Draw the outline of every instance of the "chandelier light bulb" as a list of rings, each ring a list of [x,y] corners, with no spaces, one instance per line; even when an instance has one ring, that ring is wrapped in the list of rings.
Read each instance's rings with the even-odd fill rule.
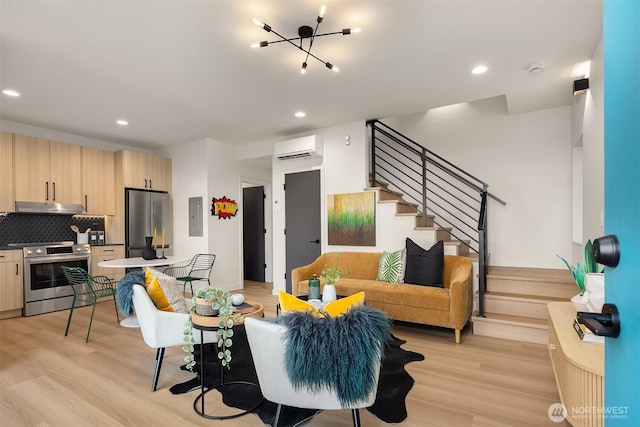
[[[353,28],[350,30],[352,34],[355,33],[359,33],[361,32],[361,28],[355,27],[357,28]]]
[[[251,44],[251,48],[258,48],[260,47],[260,43],[256,42],[256,43]]]
[[[20,95],[20,93],[14,90],[10,89],[7,89],[3,90],[3,93],[8,96],[15,97],[19,97]]]
[[[318,23],[322,22],[323,19],[326,11],[326,5],[322,5],[319,12],[318,17],[317,23],[318,21]]]
[[[307,63],[305,61],[302,65],[300,72],[304,75],[306,72],[307,67]]]
[[[264,23],[256,18],[253,18],[253,23],[268,32],[271,32],[271,28],[268,24]]]

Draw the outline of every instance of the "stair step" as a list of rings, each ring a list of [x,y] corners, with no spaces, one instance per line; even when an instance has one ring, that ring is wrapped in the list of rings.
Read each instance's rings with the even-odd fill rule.
[[[435,242],[442,240],[446,242],[451,240],[451,234],[452,228],[450,227],[444,228],[436,226],[427,227],[417,226],[413,230],[421,230],[430,231],[434,232]]]
[[[397,192],[389,189],[385,187],[370,187],[365,189],[365,191],[376,191],[378,194],[378,201],[398,200],[398,201],[402,200],[403,193]]]
[[[553,302],[566,302],[567,300],[563,298],[545,296],[517,294],[494,292],[486,292],[484,296],[484,311],[492,313],[533,318],[544,320],[548,319],[548,315],[547,304]],[[476,291],[474,297],[477,303],[480,293]]]
[[[502,293],[528,295],[543,296],[568,299],[578,293],[578,289],[571,275],[568,270],[531,268],[499,267],[492,266],[488,268],[487,277],[487,291],[494,293]]]
[[[506,315],[486,312],[484,317],[478,317],[475,311],[472,317],[473,325],[473,334],[478,335],[541,344],[546,344],[548,341],[548,321],[520,316]]]
[[[469,256],[469,248],[467,245],[471,242],[469,241],[463,241],[467,244],[463,244],[461,241],[455,240],[451,240],[453,241],[445,241],[444,246],[455,247],[455,254],[459,256]],[[446,252],[446,247],[445,250]]]

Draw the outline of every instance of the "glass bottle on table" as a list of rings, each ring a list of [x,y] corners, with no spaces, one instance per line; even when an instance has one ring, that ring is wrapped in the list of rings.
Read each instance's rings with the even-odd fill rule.
[[[320,281],[315,273],[313,276],[308,282],[308,299],[311,300],[315,299],[318,300],[320,299]]]

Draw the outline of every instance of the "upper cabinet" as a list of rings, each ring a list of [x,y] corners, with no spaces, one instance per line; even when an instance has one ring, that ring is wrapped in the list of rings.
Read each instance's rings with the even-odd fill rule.
[[[14,179],[13,156],[13,135],[14,134],[2,131],[0,134],[0,182],[2,183],[0,186],[0,212],[10,212],[14,210]]]
[[[94,215],[115,215],[114,169],[114,161],[115,157],[114,152],[91,147],[82,146],[82,186],[83,204],[87,214]]]
[[[171,191],[171,176],[172,172],[171,167],[171,160],[153,155],[143,153],[128,151],[118,151],[116,154],[116,165],[121,165],[122,171],[122,175],[124,187],[133,188],[162,191]],[[120,171],[115,172],[120,174]]]
[[[82,156],[80,146],[27,136],[14,134],[15,196],[15,200],[22,201],[71,203],[82,204],[83,200],[81,186],[81,172],[80,168]]]

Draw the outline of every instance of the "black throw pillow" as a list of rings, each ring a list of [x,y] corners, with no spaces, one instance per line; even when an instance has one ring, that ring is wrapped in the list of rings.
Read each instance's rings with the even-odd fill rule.
[[[406,238],[406,262],[404,283],[440,287],[444,287],[442,278],[444,262],[444,244],[442,240],[433,245],[428,251],[414,243],[411,239]]]

